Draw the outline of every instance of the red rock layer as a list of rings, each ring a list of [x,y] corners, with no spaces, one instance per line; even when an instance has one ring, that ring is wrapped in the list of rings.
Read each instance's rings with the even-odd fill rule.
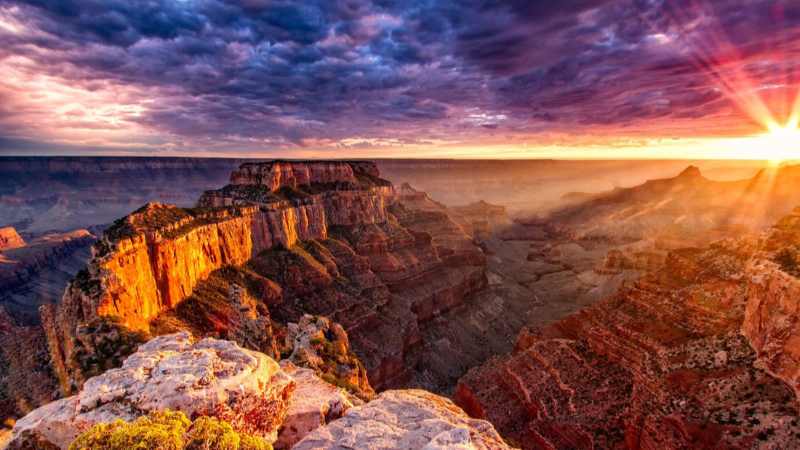
[[[74,329],[100,316],[112,316],[129,329],[146,331],[167,313],[184,314],[179,320],[203,318],[221,326],[213,332],[238,331],[225,335],[249,346],[246,338],[236,334],[251,323],[212,305],[224,288],[204,285],[208,281],[247,285],[255,297],[269,305],[272,319],[282,323],[295,322],[305,313],[324,315],[342,324],[350,335],[354,350],[364,361],[372,384],[377,388],[396,385],[408,379],[415,363],[413,350],[420,344],[419,325],[462,302],[465,297],[486,284],[484,256],[464,232],[443,213],[424,215],[410,213],[395,203],[392,185],[380,179],[374,165],[367,163],[276,163],[246,164],[231,177],[237,184],[204,194],[197,209],[187,210],[153,203],[116,223],[97,247],[87,270],[69,285],[61,305],[42,311],[54,365],[65,389],[81,381],[80,369],[74,362]],[[235,267],[241,273],[235,277],[212,276],[227,267]],[[268,352],[269,342],[252,344],[260,350]],[[217,310],[225,320],[210,320]],[[270,289],[253,288],[253,283]]]
[[[25,245],[23,238],[18,234],[15,228],[11,227],[4,227],[0,229],[0,251],[13,248],[21,247]]]
[[[335,161],[328,162],[320,161],[309,162],[291,161],[276,161],[269,163],[245,163],[231,174],[231,185],[262,185],[267,187],[272,191],[276,191],[282,187],[290,187],[295,188],[314,184],[331,183],[345,183],[358,184],[357,175],[380,176],[377,167],[370,163]]]
[[[545,329],[520,334],[515,353],[495,359],[463,376],[456,390],[456,401],[472,415],[492,421],[501,433],[526,449],[566,449],[617,448],[646,449],[713,448],[794,448],[800,445],[800,427],[794,392],[784,382],[796,387],[794,374],[800,369],[794,357],[796,347],[792,325],[797,319],[797,309],[792,307],[795,291],[785,274],[763,268],[766,248],[772,247],[766,255],[795,246],[780,227],[800,231],[800,215],[779,224],[777,243],[758,244],[756,238],[722,241],[705,248],[671,251],[663,267],[622,288],[617,294]]]

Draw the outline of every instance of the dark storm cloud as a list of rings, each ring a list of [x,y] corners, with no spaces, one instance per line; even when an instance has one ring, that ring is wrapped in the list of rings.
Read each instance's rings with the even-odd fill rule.
[[[150,92],[153,102],[137,121],[145,127],[186,138],[262,139],[282,145],[304,145],[306,141],[354,138],[419,138],[464,139],[491,130],[512,130],[519,133],[553,130],[580,132],[581,128],[596,125],[626,127],[655,119],[711,116],[728,105],[724,97],[694,59],[692,45],[719,55],[728,50],[713,45],[723,34],[740,52],[741,68],[768,82],[777,82],[775,69],[785,69],[786,59],[770,62],[770,56],[782,51],[796,58],[800,5],[790,0],[732,0],[711,2],[696,0],[430,0],[414,2],[385,0],[296,1],[276,0],[5,0],[6,10],[25,26],[22,33],[0,33],[0,59],[23,55],[34,62],[37,69],[89,90],[98,82],[113,82]],[[0,115],[0,132],[5,130],[7,115]]]

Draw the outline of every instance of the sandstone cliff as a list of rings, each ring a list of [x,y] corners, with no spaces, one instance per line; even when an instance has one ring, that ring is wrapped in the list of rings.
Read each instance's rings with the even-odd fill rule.
[[[21,236],[17,232],[13,227],[2,227],[0,230],[0,251],[13,248],[21,247],[25,245],[25,242]]]
[[[95,247],[90,264],[69,284],[61,304],[41,311],[55,369],[66,393],[78,387],[90,373],[83,373],[86,347],[77,348],[76,332],[81,325],[106,316],[128,331],[159,334],[186,326],[196,332],[228,338],[269,354],[275,354],[274,323],[277,331],[308,313],[327,316],[344,326],[356,354],[363,360],[371,383],[377,387],[396,385],[409,379],[416,362],[420,325],[463,302],[465,298],[486,285],[485,259],[480,249],[444,212],[425,217],[410,212],[397,202],[392,185],[381,178],[374,164],[361,162],[276,162],[243,165],[231,175],[231,185],[202,195],[197,208],[187,209],[152,203],[115,223]],[[229,298],[234,285],[255,302],[246,307],[256,312],[251,318],[229,308]],[[263,335],[266,339],[252,340],[254,335]]]

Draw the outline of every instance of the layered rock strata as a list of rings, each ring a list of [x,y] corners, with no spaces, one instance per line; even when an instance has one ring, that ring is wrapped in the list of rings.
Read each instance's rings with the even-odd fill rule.
[[[313,431],[341,417],[352,407],[362,405],[363,401],[346,390],[335,386],[318,377],[314,370],[299,367],[288,361],[281,361],[281,368],[296,382],[296,389],[290,400],[286,418],[281,427],[278,439],[274,444],[275,449],[290,449],[298,442]]]
[[[550,326],[520,333],[514,353],[493,359],[462,378],[456,390],[456,402],[473,416],[490,420],[502,434],[526,449],[636,448],[641,449],[714,448],[792,448],[799,445],[800,428],[795,391],[798,369],[792,326],[798,315],[793,303],[797,275],[794,256],[800,221],[796,212],[781,222],[762,239],[746,237],[721,241],[704,248],[688,248],[669,252],[663,267],[629,283],[611,297]]]
[[[364,363],[371,385],[378,387],[397,385],[409,379],[417,361],[414,349],[420,345],[419,325],[462,303],[466,297],[486,285],[484,255],[468,236],[444,212],[424,217],[404,209],[395,197],[392,185],[380,177],[374,164],[358,162],[278,162],[243,165],[231,175],[232,185],[203,194],[198,208],[186,209],[151,203],[114,224],[96,246],[87,270],[79,274],[67,289],[61,305],[41,311],[54,365],[66,392],[87,378],[76,362],[75,329],[99,317],[113,317],[125,329],[158,334],[187,326],[195,332],[232,339],[246,346],[278,356],[273,337],[256,343],[251,337],[261,330],[272,337],[274,325],[300,321],[304,314],[325,315],[344,326],[354,350]],[[230,291],[237,288],[248,304],[231,310]],[[256,312],[249,316],[241,308]]]

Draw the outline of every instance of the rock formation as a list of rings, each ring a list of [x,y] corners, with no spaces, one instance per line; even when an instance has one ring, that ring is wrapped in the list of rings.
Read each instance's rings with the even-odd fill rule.
[[[125,329],[158,334],[186,328],[198,333],[232,339],[251,348],[276,355],[273,325],[297,322],[307,313],[326,316],[345,327],[353,349],[365,365],[372,386],[381,387],[396,385],[409,379],[417,363],[420,325],[463,303],[466,298],[486,285],[484,254],[446,213],[423,214],[405,207],[396,198],[392,184],[380,178],[376,165],[364,162],[275,162],[243,165],[231,174],[231,185],[204,193],[195,209],[187,209],[152,203],[117,221],[94,247],[91,263],[69,284],[61,304],[41,311],[55,369],[66,393],[80,385],[88,375],[76,361],[76,329],[100,317],[111,317]],[[248,306],[231,308],[233,288]],[[258,342],[249,339],[259,333],[267,338]]]
[[[292,448],[297,442],[313,431],[343,416],[350,408],[363,404],[362,400],[350,394],[344,389],[335,386],[319,378],[313,370],[298,367],[288,361],[282,361],[281,368],[296,382],[296,389],[290,401],[286,419],[282,425],[278,439],[273,446],[278,450]]]
[[[79,394],[43,406],[18,421],[14,428],[10,449],[23,448],[29,442],[45,443],[64,449],[82,432],[99,423],[122,419],[128,421],[152,411],[168,409],[182,411],[189,417],[212,416],[228,422],[238,431],[258,435],[275,442],[280,427],[286,419],[289,401],[295,389],[295,381],[280,369],[277,363],[265,355],[243,349],[230,342],[211,339],[196,341],[186,332],[158,337],[143,345],[118,368],[88,380]]]
[[[0,230],[0,251],[24,246],[25,242],[21,236],[17,232],[13,227],[2,227]]]
[[[510,448],[487,421],[471,419],[447,399],[419,390],[387,391],[368,404],[350,409],[342,418],[316,430],[308,435],[292,448],[300,450],[352,448],[387,449],[422,449],[426,450],[449,449],[487,449],[498,450]]]
[[[797,320],[793,250],[800,234],[800,211],[783,220],[762,239],[747,236],[719,241],[703,248],[687,248],[669,252],[663,267],[629,283],[612,296],[550,326],[525,331],[519,335],[514,353],[493,359],[462,378],[456,390],[456,400],[470,415],[491,421],[503,435],[524,448],[630,448],[653,449],[702,448],[793,448],[799,445],[800,428],[795,394],[797,366],[792,324]]]
[[[87,230],[75,230],[67,233],[51,233],[37,237],[25,243],[0,251],[0,303],[18,320],[26,325],[38,324],[38,307],[44,304],[56,303],[61,297],[68,281],[85,265],[90,253],[90,248],[97,238]]]

